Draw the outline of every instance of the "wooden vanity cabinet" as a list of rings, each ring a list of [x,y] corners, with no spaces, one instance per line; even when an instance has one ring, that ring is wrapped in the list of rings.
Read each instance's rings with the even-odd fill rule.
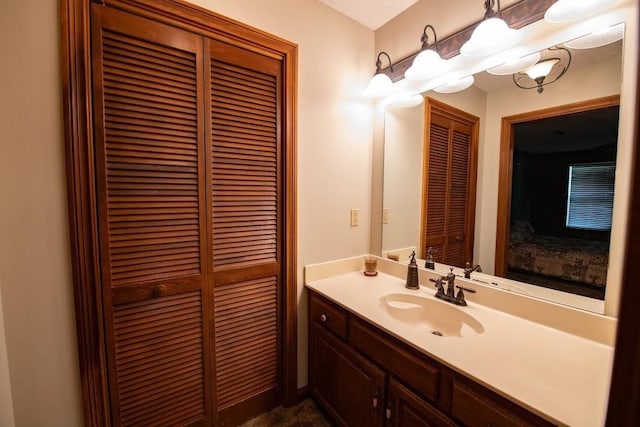
[[[435,427],[467,426],[472,427],[495,427],[552,426],[553,424],[432,359],[419,351],[310,290],[309,303],[309,348],[310,352],[309,380],[312,396],[338,426]]]
[[[310,381],[312,395],[338,426],[367,427],[383,427],[382,407],[384,399],[385,373],[339,339],[323,326],[316,323],[311,325],[313,338],[311,342],[310,353]]]

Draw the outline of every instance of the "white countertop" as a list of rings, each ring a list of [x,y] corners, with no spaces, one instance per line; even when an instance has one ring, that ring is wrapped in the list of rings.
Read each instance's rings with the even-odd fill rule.
[[[308,282],[307,286],[458,372],[464,374],[535,413],[555,422],[570,426],[604,426],[614,348],[609,346],[539,324],[471,302],[465,307],[450,306],[463,311],[477,319],[484,326],[484,332],[476,336],[454,337],[433,336],[424,325],[397,320],[381,307],[381,298],[390,294],[418,295],[440,303],[450,305],[433,297],[434,292],[431,287],[413,291],[406,289],[402,279],[382,273],[375,277],[367,277],[354,271]]]

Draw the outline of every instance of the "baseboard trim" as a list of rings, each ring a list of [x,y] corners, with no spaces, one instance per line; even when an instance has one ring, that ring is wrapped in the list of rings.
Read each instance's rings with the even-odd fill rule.
[[[308,385],[306,385],[302,387],[297,389],[296,400],[296,404],[297,404],[311,396],[310,391],[310,389]]]

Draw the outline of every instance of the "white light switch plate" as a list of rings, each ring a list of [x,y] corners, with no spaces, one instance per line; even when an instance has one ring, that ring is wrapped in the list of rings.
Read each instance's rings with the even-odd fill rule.
[[[350,214],[350,225],[353,227],[355,227],[359,225],[359,209],[351,209]]]
[[[389,220],[389,210],[388,208],[384,208],[382,214],[382,223],[384,224],[388,224]]]

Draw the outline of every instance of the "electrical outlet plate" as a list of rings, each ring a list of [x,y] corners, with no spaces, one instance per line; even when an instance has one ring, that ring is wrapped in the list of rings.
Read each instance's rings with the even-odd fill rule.
[[[359,225],[359,209],[351,209],[350,214],[350,225],[353,227],[355,227]]]

